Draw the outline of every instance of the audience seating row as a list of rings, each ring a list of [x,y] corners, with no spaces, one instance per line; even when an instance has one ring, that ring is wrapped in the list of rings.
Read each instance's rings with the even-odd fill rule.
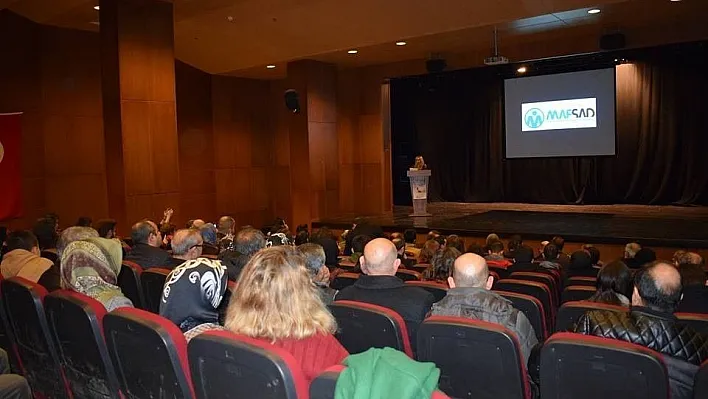
[[[75,292],[58,291],[48,295],[42,287],[19,277],[0,282],[0,293],[7,313],[6,336],[14,334],[18,357],[37,398],[97,398],[146,397],[195,398],[250,397],[257,391],[270,398],[332,398],[335,374],[327,372],[313,382],[309,392],[303,376],[291,355],[264,342],[221,331],[202,334],[187,344],[182,333],[174,324],[159,316],[139,309],[121,308],[108,314],[99,302]],[[500,325],[454,317],[430,317],[421,324],[418,333],[418,360],[435,362],[441,370],[440,389],[453,397],[501,397],[530,398],[531,392],[524,364],[515,335]],[[558,332],[549,338],[541,354],[542,396],[588,398],[619,392],[627,398],[665,397],[668,387],[665,367],[659,354],[644,348],[617,341]],[[404,321],[397,313],[382,307],[350,301],[337,301],[330,306],[340,326],[338,338],[350,352],[357,353],[372,347],[391,346],[413,357]],[[558,322],[573,319],[566,313],[609,306],[595,303],[568,303],[559,309]],[[708,381],[708,361],[696,377],[696,393],[706,392]],[[535,305],[539,315],[546,314],[538,308],[540,301],[528,295],[501,292],[510,298],[519,297]]]
[[[44,288],[21,278],[11,278],[0,283],[2,299],[9,314],[9,327],[15,334],[19,355],[24,365],[25,375],[37,398],[112,398],[190,398],[205,399],[243,397],[258,397],[280,399],[306,399],[309,395],[307,382],[295,359],[289,353],[266,342],[236,335],[226,331],[211,331],[194,338],[188,345],[181,331],[171,321],[137,308],[120,308],[110,313],[98,302],[79,293],[61,290],[48,295]]]

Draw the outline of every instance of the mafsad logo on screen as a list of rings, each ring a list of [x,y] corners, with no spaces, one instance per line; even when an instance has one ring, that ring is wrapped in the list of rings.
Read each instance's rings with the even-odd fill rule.
[[[537,108],[532,108],[525,113],[524,118],[524,123],[529,127],[533,129],[539,128],[544,122],[544,118],[543,111]]]
[[[597,103],[596,98],[582,98],[576,99],[528,103],[522,103],[522,131],[536,131],[565,129],[588,128],[593,128],[597,127]]]

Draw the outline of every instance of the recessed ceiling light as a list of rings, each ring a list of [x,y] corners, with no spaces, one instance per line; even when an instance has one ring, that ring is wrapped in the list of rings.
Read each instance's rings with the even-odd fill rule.
[[[93,7],[95,10],[99,10],[101,8],[99,7],[101,6],[97,5]]]
[[[358,52],[358,50],[353,49],[351,50],[350,50],[346,53],[351,54],[357,54]]]
[[[525,73],[527,70],[527,68],[522,66],[521,68],[520,66],[517,70],[518,73]]]
[[[593,8],[593,9],[588,10],[588,14],[597,14],[601,12],[601,10],[597,8]]]
[[[397,46],[405,46],[407,43],[404,41],[399,41],[395,43]]]
[[[277,67],[274,65],[267,65],[266,68],[269,69],[273,69]]]
[[[672,2],[679,2],[682,0],[669,0]]]

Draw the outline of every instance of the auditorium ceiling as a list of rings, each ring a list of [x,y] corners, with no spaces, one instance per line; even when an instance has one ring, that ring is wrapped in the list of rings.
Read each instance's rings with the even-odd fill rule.
[[[708,11],[708,0],[684,0],[677,2],[666,0],[360,0],[354,1],[332,0],[173,0],[175,7],[175,44],[177,58],[210,73],[265,78],[283,76],[286,62],[306,58],[330,62],[344,68],[427,58],[432,54],[451,54],[475,51],[491,51],[494,26],[498,27],[501,50],[510,45],[521,46],[528,41],[547,40],[550,45],[569,30],[582,31],[588,34],[614,33],[637,27],[657,27],[658,33],[667,27],[697,26],[690,40],[708,38],[708,25],[704,22]],[[0,0],[0,9],[7,8],[38,23],[87,30],[97,30],[98,13],[93,8],[99,0]],[[601,13],[589,14],[590,8],[599,8]],[[350,49],[358,49],[357,55],[347,54]],[[406,46],[395,46],[397,41],[406,41]],[[268,64],[276,65],[276,69],[266,70]]]

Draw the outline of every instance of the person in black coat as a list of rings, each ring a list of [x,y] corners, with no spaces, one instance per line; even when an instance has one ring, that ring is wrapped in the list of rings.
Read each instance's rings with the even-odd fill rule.
[[[395,274],[401,263],[397,256],[396,248],[390,240],[378,238],[369,242],[364,249],[362,268],[364,274],[352,285],[341,290],[334,300],[350,300],[369,303],[391,309],[401,315],[406,324],[412,348],[415,352],[418,327],[425,317],[435,300],[432,294],[419,287],[406,286]]]

